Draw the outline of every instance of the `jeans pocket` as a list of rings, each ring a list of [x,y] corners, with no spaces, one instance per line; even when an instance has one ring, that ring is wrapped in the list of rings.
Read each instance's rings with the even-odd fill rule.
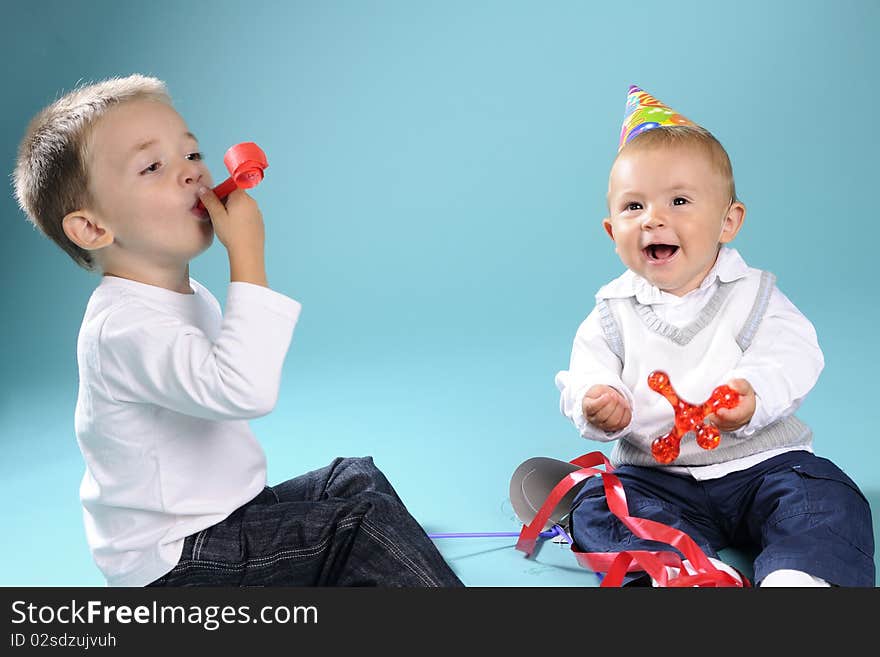
[[[867,506],[869,502],[857,484],[836,465],[826,459],[818,458],[810,461],[792,466],[792,469],[805,480],[826,481],[836,482],[845,486],[855,492]]]
[[[870,504],[855,482],[834,464],[824,459],[818,459],[810,462],[792,466],[792,470],[800,477],[806,491],[808,512],[816,519],[823,517],[822,523],[828,530],[869,558],[873,560],[874,547],[873,530]]]

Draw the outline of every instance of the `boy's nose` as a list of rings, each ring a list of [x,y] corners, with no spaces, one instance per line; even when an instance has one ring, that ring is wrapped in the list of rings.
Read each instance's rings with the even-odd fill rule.
[[[192,185],[201,181],[204,173],[202,169],[197,162],[191,161],[187,161],[182,167],[180,176],[183,184],[188,185]]]

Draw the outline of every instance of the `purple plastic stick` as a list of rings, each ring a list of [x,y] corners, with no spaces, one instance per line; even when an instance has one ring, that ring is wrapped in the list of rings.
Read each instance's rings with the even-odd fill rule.
[[[471,533],[432,533],[428,534],[429,538],[435,539],[440,538],[469,538],[478,537],[482,538],[505,537],[518,537],[521,532],[475,532]],[[558,525],[554,525],[550,530],[540,532],[539,536],[545,538],[551,538],[561,534],[570,543],[572,542],[565,530]]]

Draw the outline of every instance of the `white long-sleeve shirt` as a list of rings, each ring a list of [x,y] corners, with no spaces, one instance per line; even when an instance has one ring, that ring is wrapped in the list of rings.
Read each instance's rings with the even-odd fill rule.
[[[751,344],[734,365],[719,373],[716,380],[688,382],[684,375],[671,380],[682,398],[696,403],[705,401],[713,388],[734,378],[749,380],[756,393],[756,408],[751,422],[731,435],[745,438],[795,412],[816,381],[825,364],[814,327],[779,289],[773,286],[766,311]],[[601,325],[600,315],[596,307],[579,327],[575,337],[568,370],[557,372],[555,383],[560,392],[560,411],[571,419],[583,437],[599,441],[612,441],[631,434],[658,432],[657,413],[663,413],[662,423],[671,425],[673,414],[672,406],[639,380],[637,391],[623,381],[623,364],[607,341]],[[697,317],[718,289],[719,282],[730,282],[749,276],[761,275],[759,271],[749,268],[735,249],[723,246],[714,266],[697,289],[681,297],[664,292],[629,270],[596,292],[596,300],[634,298],[637,303],[649,307],[659,320],[676,327],[685,327]],[[588,423],[582,412],[582,401],[587,389],[598,384],[610,385],[622,393],[633,410],[631,424],[616,432],[605,432]],[[689,467],[673,465],[668,470],[688,473],[698,479],[708,479],[746,468],[788,449],[811,449],[807,446],[774,449],[719,463]],[[686,352],[646,354],[639,344],[628,344],[625,353],[628,366],[649,360],[653,363],[672,362]],[[715,355],[710,351],[697,357],[701,365],[711,365]],[[720,321],[746,321],[744,317],[724,318]],[[649,406],[657,412],[645,413]]]
[[[225,314],[209,291],[191,278],[192,295],[105,275],[88,302],[78,338],[79,391],[75,415],[75,432],[86,466],[80,489],[87,540],[96,562],[111,586],[142,586],[165,574],[178,563],[185,537],[223,520],[237,508],[257,495],[267,483],[265,454],[246,421],[267,414],[277,402],[282,367],[300,311],[299,303],[271,289],[237,281],[229,285]]]

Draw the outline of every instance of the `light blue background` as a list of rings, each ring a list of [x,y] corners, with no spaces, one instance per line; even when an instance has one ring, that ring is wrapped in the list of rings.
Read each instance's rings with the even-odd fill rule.
[[[180,112],[200,139],[216,179],[225,177],[221,156],[231,143],[254,140],[266,149],[271,167],[255,194],[266,218],[269,282],[305,305],[286,364],[278,408],[253,424],[268,453],[270,484],[323,465],[335,456],[372,454],[428,531],[517,531],[507,497],[508,478],[520,462],[536,454],[568,459],[600,446],[582,441],[560,413],[553,375],[566,366],[574,330],[591,308],[593,291],[622,270],[601,225],[608,168],[614,156],[628,84],[635,83],[714,132],[729,150],[748,220],[735,245],[753,266],[773,270],[782,290],[815,322],[827,367],[800,414],[815,430],[815,449],[845,469],[879,508],[880,493],[874,412],[877,396],[876,177],[880,5],[876,1],[703,3],[473,2],[65,2],[4,2],[0,42],[4,82],[0,150],[4,171],[12,172],[17,144],[31,115],[78,82],[138,72],[165,78]],[[0,265],[5,283],[0,366],[0,498],[3,502],[0,585],[103,585],[85,544],[78,497],[82,465],[72,428],[76,389],[75,340],[84,305],[97,279],[77,267],[25,222],[8,187],[0,199],[5,250]],[[535,561],[525,561],[508,539],[437,541],[466,584],[492,586],[594,585],[596,580],[561,547],[545,545]],[[227,276],[225,252],[217,242],[191,269],[223,301]]]

